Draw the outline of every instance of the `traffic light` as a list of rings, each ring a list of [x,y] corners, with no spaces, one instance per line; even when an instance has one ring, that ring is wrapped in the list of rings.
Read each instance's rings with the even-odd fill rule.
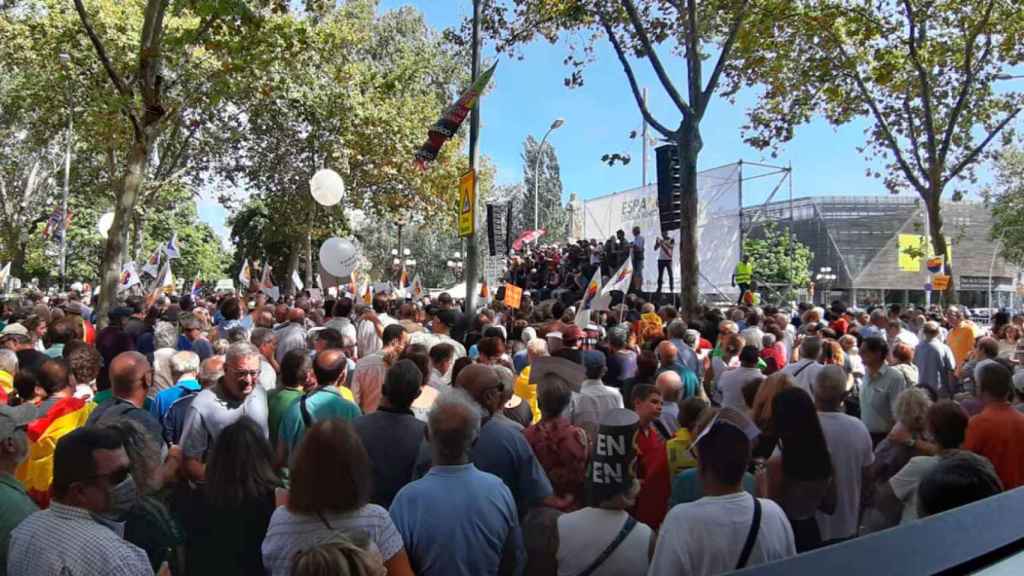
[[[677,146],[671,144],[656,148],[658,203],[662,234],[680,229],[681,213],[681,168]]]

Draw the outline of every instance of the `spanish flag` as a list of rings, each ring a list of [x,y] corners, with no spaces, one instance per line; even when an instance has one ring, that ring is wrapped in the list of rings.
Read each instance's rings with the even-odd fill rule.
[[[84,425],[96,405],[89,401],[73,397],[61,399],[50,408],[47,413],[29,424],[27,430],[29,445],[28,457],[16,471],[16,477],[25,487],[29,495],[40,508],[47,508],[50,500],[50,488],[53,478],[53,458],[56,445],[60,438],[72,431]]]

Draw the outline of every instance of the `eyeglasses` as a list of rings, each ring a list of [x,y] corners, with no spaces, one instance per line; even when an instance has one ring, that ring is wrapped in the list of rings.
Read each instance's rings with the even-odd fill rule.
[[[233,372],[239,379],[258,378],[261,373],[261,369],[256,369],[258,370],[245,371],[239,370]]]
[[[125,466],[104,474],[96,474],[89,477],[91,479],[107,478],[110,485],[117,485],[123,482],[127,478],[130,473],[130,467]]]

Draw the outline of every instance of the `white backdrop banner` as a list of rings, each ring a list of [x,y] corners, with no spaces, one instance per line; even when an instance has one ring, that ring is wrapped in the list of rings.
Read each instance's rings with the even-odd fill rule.
[[[698,253],[701,276],[698,286],[702,293],[735,292],[730,286],[731,276],[739,259],[740,245],[740,171],[737,163],[698,173]],[[655,240],[661,234],[656,185],[649,185],[584,201],[584,237],[605,241],[620,229],[626,232],[627,239],[632,239],[632,228],[638,225],[645,240],[646,253],[643,274],[643,291],[656,292],[658,273]],[[680,271],[678,253],[679,231],[672,231],[672,236],[676,243],[676,255],[673,261],[675,289],[679,289]],[[669,291],[667,274],[662,291]]]

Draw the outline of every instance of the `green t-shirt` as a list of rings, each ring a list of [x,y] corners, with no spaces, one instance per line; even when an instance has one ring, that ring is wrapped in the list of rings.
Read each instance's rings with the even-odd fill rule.
[[[0,568],[0,574],[6,574],[7,556],[8,547],[11,531],[15,528],[27,517],[39,509],[29,497],[24,487],[11,474],[1,474],[0,479]]]
[[[301,397],[303,392],[299,389],[295,388],[278,388],[268,392],[268,407],[269,413],[268,420],[269,432],[271,444],[276,449],[277,444],[279,427],[283,418],[291,404]]]
[[[329,419],[338,419],[350,421],[361,415],[359,407],[354,403],[342,397],[334,387],[319,388],[305,396],[305,406],[311,420],[310,425]],[[279,438],[286,446],[287,461],[290,463],[307,428],[302,415],[302,397],[291,403],[285,412],[278,429]]]

